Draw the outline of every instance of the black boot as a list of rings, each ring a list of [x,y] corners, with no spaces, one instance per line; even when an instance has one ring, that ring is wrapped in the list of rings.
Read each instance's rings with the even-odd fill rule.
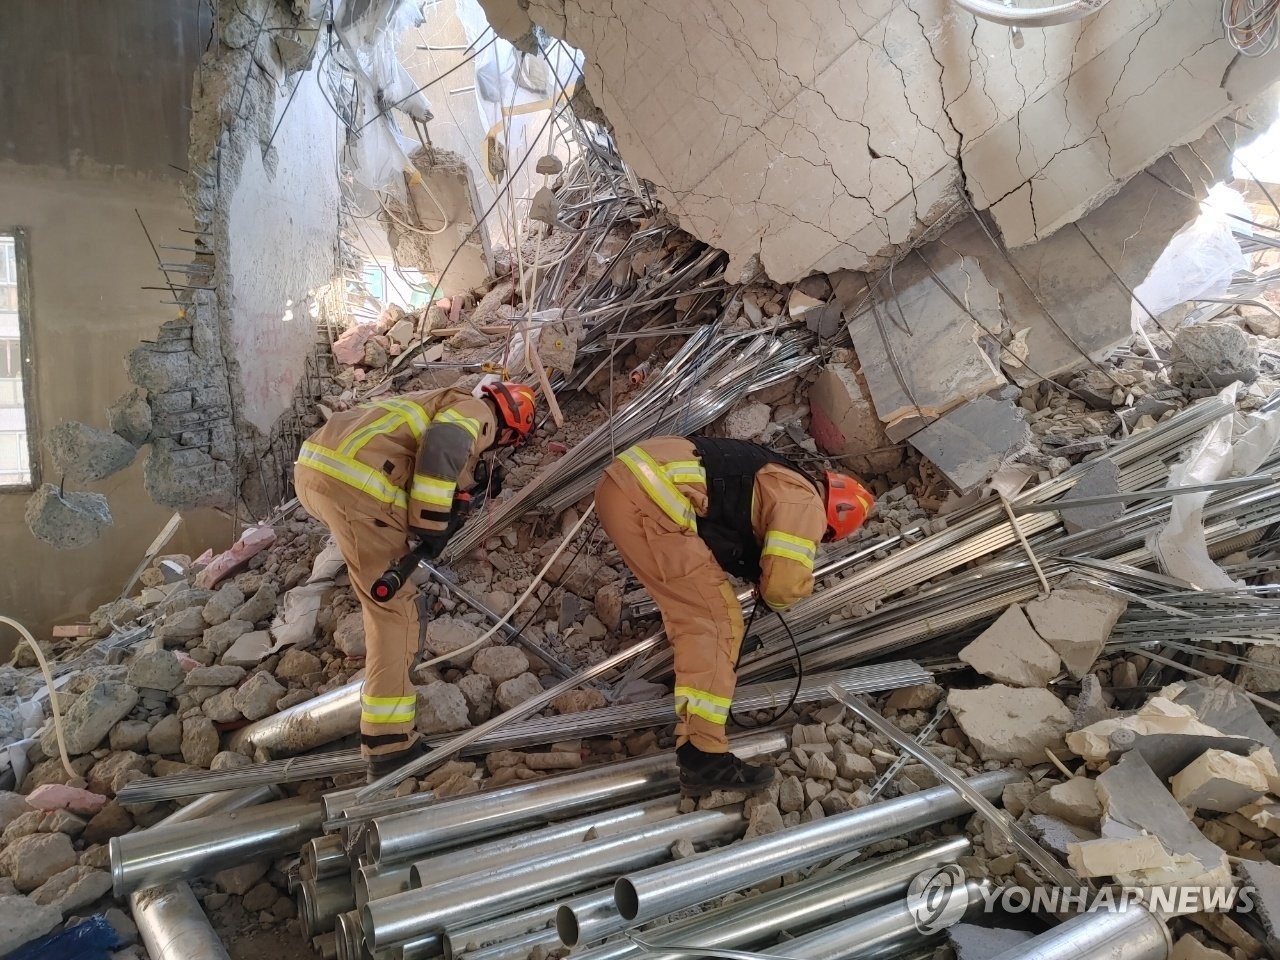
[[[371,784],[398,769],[405,764],[422,756],[428,752],[425,742],[421,739],[417,739],[404,748],[395,752],[367,757],[367,782]]]
[[[757,792],[769,786],[775,778],[775,768],[758,766],[747,763],[731,753],[707,753],[699,750],[690,743],[679,745],[676,752],[679,767],[681,792],[690,796],[701,796],[716,789],[739,790],[751,793]]]

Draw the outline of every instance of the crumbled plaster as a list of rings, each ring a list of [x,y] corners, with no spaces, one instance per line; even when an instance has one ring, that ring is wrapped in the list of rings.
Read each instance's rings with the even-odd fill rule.
[[[920,238],[928,226],[966,211],[965,199],[990,211],[1009,246],[1034,242],[1083,214],[1170,147],[1197,138],[1207,126],[1274,79],[1280,53],[1240,64],[1223,37],[1216,9],[1190,0],[1141,0],[1111,3],[1082,23],[1024,32],[1025,45],[1015,49],[1006,27],[976,20],[949,0],[862,1],[808,0],[782,18],[766,0],[712,0],[704,5],[665,0],[620,5],[607,0],[481,0],[498,32],[512,39],[535,25],[585,51],[588,89],[611,121],[623,154],[696,237],[730,252],[737,267],[756,254],[773,280],[795,280],[814,271],[874,268]]]
[[[208,271],[188,274],[200,288],[185,294],[182,314],[129,354],[125,364],[131,380],[145,390],[152,415],[152,449],[143,472],[151,499],[167,507],[230,506],[244,476],[258,468],[279,417],[290,410],[316,337],[315,321],[304,312],[309,291],[333,278],[337,262],[339,193],[337,169],[339,121],[326,101],[315,24],[297,19],[286,0],[236,0],[219,4],[215,39],[197,71],[193,95],[187,195],[199,234],[197,263]]]

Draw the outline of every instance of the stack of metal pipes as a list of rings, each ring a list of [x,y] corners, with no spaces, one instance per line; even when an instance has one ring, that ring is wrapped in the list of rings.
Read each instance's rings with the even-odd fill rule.
[[[536,947],[585,946],[632,928],[815,865],[872,844],[969,813],[968,804],[949,787],[941,787],[741,842],[747,821],[740,803],[682,813],[674,756],[663,753],[437,802],[413,795],[359,805],[346,792],[326,797],[326,835],[306,845],[299,891],[300,912],[311,936],[333,935],[333,953],[340,958],[523,958]],[[905,855],[798,884],[706,914],[709,928],[727,945],[756,942],[783,928],[815,927],[892,900],[890,911],[871,911],[855,936],[906,944],[922,942],[901,899],[909,880],[926,867],[964,855],[970,847],[962,837],[908,851]],[[744,758],[776,752],[787,746],[783,733],[765,732],[736,740],[733,749]],[[976,776],[973,786],[992,799],[1021,774],[1003,771]],[[672,860],[676,841],[691,843],[702,852]],[[963,889],[957,895],[977,900],[977,889]]]

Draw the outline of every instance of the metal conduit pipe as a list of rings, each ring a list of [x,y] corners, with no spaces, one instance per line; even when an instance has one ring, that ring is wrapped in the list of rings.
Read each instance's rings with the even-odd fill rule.
[[[1079,915],[1036,937],[998,955],[994,960],[1167,960],[1172,949],[1170,933],[1166,924],[1143,907],[1132,906],[1121,912],[1092,912]]]
[[[395,862],[436,850],[601,808],[662,794],[678,785],[678,770],[673,752],[666,752],[617,763],[605,764],[542,780],[444,800],[417,811],[376,818],[369,825],[365,840],[370,862]],[[733,740],[732,751],[745,759],[786,749],[786,735],[776,731]]]
[[[721,850],[714,850],[622,877],[615,884],[615,900],[622,918],[638,923],[747,887],[821,860],[972,812],[970,805],[950,786],[941,786],[745,841]],[[966,782],[989,800],[1000,796],[1004,786],[1022,780],[1023,775],[1010,769],[979,774]]]
[[[140,937],[152,960],[189,960],[195,956],[206,960],[229,960],[229,955],[187,883],[182,880],[134,891],[129,898],[130,909]],[[199,818],[220,810],[230,810],[254,805],[279,795],[274,787],[255,787],[232,792],[209,794],[171,814],[163,823],[179,823]]]
[[[464,920],[477,922],[596,884],[626,870],[660,862],[669,858],[671,846],[677,839],[700,843],[726,839],[742,831],[743,818],[739,808],[701,811],[530,860],[498,873],[476,875],[416,889],[395,896],[369,902],[361,911],[361,925],[367,942],[374,950],[439,931]]]
[[[463,954],[466,960],[527,960],[533,950],[540,947],[549,950],[560,946],[560,940],[554,928],[548,928],[528,933]]]
[[[192,822],[168,823],[110,839],[109,850],[115,895],[119,897],[138,889],[171,880],[198,878],[251,860],[268,858],[298,850],[301,845],[320,832],[321,817],[319,804],[290,799],[250,809],[217,814]]]
[[[923,933],[917,925],[918,919],[904,899],[846,919],[778,945],[790,960],[842,960],[855,955],[860,960],[878,960],[897,956],[904,950],[940,936],[946,924],[940,924],[933,933]],[[985,882],[969,881],[962,886],[954,886],[939,894],[939,902],[930,904],[930,915],[937,909],[937,916],[954,916],[958,919],[969,911],[981,906]]]
[[[320,880],[345,875],[352,870],[352,866],[339,836],[331,835],[314,838],[303,845],[300,856],[301,868],[304,875],[312,879]]]
[[[669,819],[677,815],[681,796],[676,795],[600,813],[547,827],[536,831],[505,837],[466,849],[464,856],[448,852],[413,863],[411,870],[411,886],[420,887],[466,875],[501,869],[516,861],[524,860],[580,845],[588,839],[599,839],[641,826]]]
[[[311,937],[333,931],[338,914],[355,909],[356,905],[352,883],[346,877],[334,877],[322,880],[303,880],[298,886],[296,893],[299,914],[306,936]]]
[[[612,885],[607,886],[575,896],[566,901],[552,900],[519,912],[484,921],[446,928],[443,937],[443,954],[446,960],[455,960],[464,954],[472,953],[493,942],[509,940],[524,934],[547,928],[556,933],[554,924],[559,906],[567,906],[575,910],[588,911],[604,905],[613,905]]]
[[[1109,0],[1072,0],[1046,7],[1027,7],[1007,6],[992,0],[954,0],[960,7],[978,18],[1014,27],[1046,27],[1079,21],[1098,12]]]
[[[355,906],[358,910],[368,902],[412,889],[412,864],[405,862],[385,865],[361,864],[353,872],[353,882]]]
[[[279,754],[291,755],[307,751],[358,732],[360,713],[360,690],[364,680],[358,679],[268,717],[254,722],[232,734],[225,749],[253,756]]]
[[[747,945],[784,929],[791,931],[805,927],[836,913],[854,913],[906,891],[910,881],[926,867],[952,862],[971,851],[971,843],[962,836],[934,843],[918,846],[902,853],[860,864],[823,879],[806,882],[746,899],[665,926],[656,934],[662,943],[693,943],[706,947],[735,947]],[[566,902],[556,913],[556,927],[563,945],[574,947],[590,943],[627,928],[631,924],[620,917],[611,902],[607,912]],[[626,939],[575,955],[576,960],[619,960],[638,956],[644,951]],[[669,960],[673,956],[659,953],[646,953],[647,960]]]
[[[323,960],[337,960],[337,949],[336,934],[332,933],[322,935],[313,937],[311,942],[313,951]]]

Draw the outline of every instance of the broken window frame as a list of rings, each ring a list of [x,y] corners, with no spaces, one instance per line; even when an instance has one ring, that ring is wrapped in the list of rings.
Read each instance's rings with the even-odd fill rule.
[[[0,493],[17,493],[30,492],[39,486],[41,478],[39,454],[36,439],[39,435],[35,405],[34,380],[34,363],[28,230],[22,226],[0,227],[0,238],[13,240],[16,292],[16,309],[18,321],[18,339],[21,364],[21,379],[27,460],[27,478],[23,481],[9,482],[0,479]]]

